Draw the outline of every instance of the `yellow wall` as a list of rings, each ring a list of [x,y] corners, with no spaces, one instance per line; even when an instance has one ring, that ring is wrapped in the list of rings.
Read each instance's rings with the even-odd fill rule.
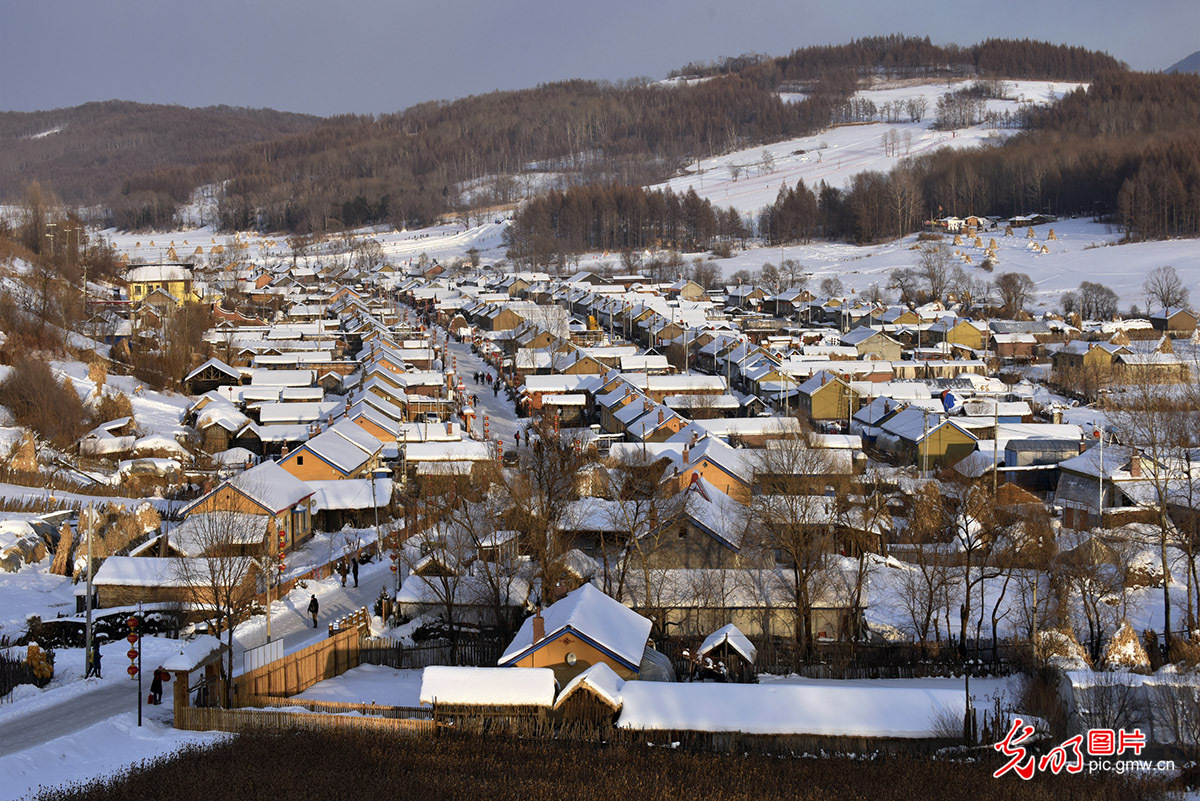
[[[563,632],[536,651],[528,655],[516,663],[516,667],[547,667],[553,669],[557,680],[562,687],[585,669],[598,662],[603,662],[615,671],[622,679],[627,680],[636,677],[636,673],[588,644],[572,632]],[[566,659],[567,653],[575,653],[577,658],[576,665],[568,665]]]

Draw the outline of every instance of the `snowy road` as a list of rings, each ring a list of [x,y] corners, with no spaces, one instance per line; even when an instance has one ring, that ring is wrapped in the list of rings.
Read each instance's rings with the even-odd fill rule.
[[[120,641],[104,646],[105,681],[82,685],[75,681],[52,692],[64,696],[58,702],[44,696],[27,711],[16,710],[0,718],[0,759],[23,750],[66,736],[136,708],[137,698],[136,683],[116,674],[110,677],[109,670],[121,670],[120,655],[127,646]],[[327,637],[329,622],[364,606],[371,609],[383,586],[394,590],[394,579],[386,560],[378,560],[360,567],[359,586],[355,589],[351,578],[344,589],[337,576],[308,583],[308,589],[297,589],[272,605],[272,639],[284,639],[284,653],[292,653]],[[244,650],[264,644],[266,635],[266,617],[258,617],[238,627],[234,634],[234,674],[242,672]],[[320,607],[318,628],[314,628],[306,607],[313,592],[317,595]],[[155,647],[170,649],[175,641],[155,640]],[[168,704],[170,690],[165,695]]]
[[[463,378],[467,393],[477,396],[479,402],[473,434],[479,439],[483,439],[483,414],[488,415],[489,433],[493,440],[499,438],[507,448],[514,444],[514,434],[523,421],[519,421],[514,405],[503,388],[495,395],[491,388],[482,383],[476,385],[473,381],[473,375],[476,371],[496,373],[494,368],[484,362],[482,358],[471,352],[469,343],[451,342],[449,346],[450,354],[456,361],[458,371]]]
[[[32,709],[27,713],[5,717],[0,727],[0,758],[55,739],[95,724],[120,713],[136,709],[138,692],[135,680],[100,683],[95,690],[78,695],[72,695],[57,703]]]

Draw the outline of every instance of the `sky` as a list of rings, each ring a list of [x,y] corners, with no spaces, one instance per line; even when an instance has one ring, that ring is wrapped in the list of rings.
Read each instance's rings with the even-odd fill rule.
[[[753,52],[777,56],[806,45],[843,43],[857,37],[895,33],[928,36],[936,43],[974,44],[987,38],[1031,38],[1104,50],[1139,70],[1160,70],[1200,49],[1200,0],[1150,0],[1133,6],[1125,0],[1043,0],[1037,4],[954,3],[925,0],[735,0],[724,2],[673,0],[424,0],[31,0],[0,0],[0,110],[41,110],[111,99],[193,106],[220,105],[263,107],[322,115],[393,112],[428,100],[443,100],[573,78],[619,80],[643,76],[658,80],[685,63]]]

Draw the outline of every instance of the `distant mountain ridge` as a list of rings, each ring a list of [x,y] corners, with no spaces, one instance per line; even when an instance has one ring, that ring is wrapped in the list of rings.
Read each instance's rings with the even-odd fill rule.
[[[45,111],[29,112],[0,112],[0,198],[11,200],[19,196],[26,182],[36,179],[51,188],[65,201],[79,204],[99,201],[122,189],[127,177],[164,168],[200,164],[231,147],[307,131],[321,122],[319,117],[271,110],[221,106],[194,108],[113,100]]]
[[[1166,73],[1187,73],[1200,74],[1200,51],[1197,51],[1172,65],[1165,70]]]
[[[192,109],[113,102],[48,112],[0,114],[0,201],[17,199],[26,183],[35,179],[70,203],[98,203],[107,224],[126,229],[168,227],[199,186],[220,184],[215,223],[223,230],[253,227],[291,231],[326,231],[369,224],[423,225],[454,211],[464,215],[471,206],[504,205],[518,200],[521,177],[534,164],[562,187],[584,184],[645,185],[663,180],[697,157],[807,135],[825,128],[868,75],[956,81],[982,77],[1088,81],[1105,72],[1123,72],[1125,65],[1104,53],[1032,40],[988,40],[973,47],[935,46],[926,38],[895,35],[860,39],[844,45],[800,49],[778,59],[756,58],[697,68],[710,80],[662,85],[637,80],[615,84],[576,80],[415,106],[395,114],[320,118],[271,111],[227,108]],[[804,100],[786,103],[779,94],[802,84]]]

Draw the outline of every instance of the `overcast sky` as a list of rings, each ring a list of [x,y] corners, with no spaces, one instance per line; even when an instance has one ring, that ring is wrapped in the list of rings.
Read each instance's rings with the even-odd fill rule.
[[[447,99],[571,78],[616,79],[644,76],[658,79],[682,64],[752,51],[781,56],[801,45],[844,43],[856,37],[899,32],[930,37],[936,43],[973,44],[990,37],[1039,39],[1104,50],[1140,70],[1160,70],[1200,48],[1200,0],[1089,0],[1045,0],[1035,3],[932,2],[925,0],[729,0],[720,3],[677,0],[490,0],[395,0],[0,0],[0,110],[39,110],[109,99],[201,106],[227,104],[321,114],[391,112],[425,100]]]

